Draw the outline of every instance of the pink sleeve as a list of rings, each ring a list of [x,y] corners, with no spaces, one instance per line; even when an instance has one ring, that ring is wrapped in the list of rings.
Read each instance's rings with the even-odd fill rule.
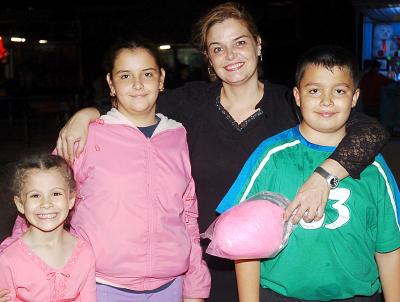
[[[15,301],[15,299],[16,295],[14,282],[12,276],[12,271],[5,258],[4,255],[0,255],[0,290],[8,289],[11,292],[8,294],[10,298],[13,298],[9,301]]]
[[[86,263],[90,264],[90,266],[85,285],[81,291],[80,296],[82,301],[89,302],[96,302],[96,295],[95,264],[95,256],[90,246],[90,244],[88,244],[88,248],[90,248],[90,253],[87,253],[89,259],[87,259]]]
[[[200,243],[200,239],[198,223],[198,211],[197,198],[195,194],[195,188],[193,179],[191,179],[190,183],[185,193],[183,201],[184,201],[184,221],[192,242],[192,247],[191,251],[189,268],[184,277],[183,282],[183,298],[208,298],[209,296],[211,285],[211,279],[209,271],[205,261],[202,258],[203,252]]]
[[[28,228],[26,221],[22,216],[18,215],[14,224],[11,236],[6,238],[1,244],[0,247],[0,252],[3,250],[16,240],[20,238],[26,231]]]

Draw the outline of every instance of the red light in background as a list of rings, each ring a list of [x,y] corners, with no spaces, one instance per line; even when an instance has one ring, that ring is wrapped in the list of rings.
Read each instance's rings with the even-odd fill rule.
[[[6,61],[8,57],[9,54],[8,53],[5,47],[4,46],[3,39],[0,35],[0,59],[2,63],[6,63]]]

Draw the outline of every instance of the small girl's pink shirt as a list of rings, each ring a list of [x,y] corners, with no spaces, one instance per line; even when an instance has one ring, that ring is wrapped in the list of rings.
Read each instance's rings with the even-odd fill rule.
[[[0,253],[0,288],[6,288],[10,290],[11,301],[36,302],[42,302],[46,301],[57,302],[77,301],[90,302],[96,302],[95,265],[94,254],[90,245],[85,240],[78,238],[73,253],[68,262],[62,269],[54,269],[50,267],[37,256],[23,243],[21,239],[18,239]]]

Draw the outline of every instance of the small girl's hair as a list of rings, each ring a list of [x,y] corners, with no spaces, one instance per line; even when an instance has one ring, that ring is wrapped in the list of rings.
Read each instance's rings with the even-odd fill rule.
[[[70,192],[75,192],[76,188],[76,183],[74,178],[74,174],[72,169],[66,161],[61,156],[50,154],[34,154],[22,159],[15,164],[12,180],[11,188],[13,196],[19,196],[23,188],[27,175],[31,170],[35,169],[42,170],[46,170],[55,169],[60,172],[66,181],[69,186]]]

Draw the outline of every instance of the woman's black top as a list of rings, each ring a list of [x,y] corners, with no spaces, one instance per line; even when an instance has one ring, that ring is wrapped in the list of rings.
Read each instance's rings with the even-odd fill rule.
[[[205,82],[188,82],[182,87],[163,92],[160,96],[157,105],[157,110],[170,118],[182,122],[187,131],[192,168],[192,174],[195,182],[200,214],[200,231],[204,231],[215,218],[215,208],[232,184],[247,159],[255,148],[264,140],[299,123],[299,115],[291,92],[287,87],[264,82],[264,95],[257,105],[258,111],[242,123],[238,125],[220,103],[220,93],[222,85],[220,82],[211,83]],[[346,126],[347,134],[331,157],[342,165],[348,171],[351,176],[358,178],[361,171],[372,162],[375,156],[388,139],[388,134],[380,124],[375,120],[359,113],[352,113],[351,117]]]

